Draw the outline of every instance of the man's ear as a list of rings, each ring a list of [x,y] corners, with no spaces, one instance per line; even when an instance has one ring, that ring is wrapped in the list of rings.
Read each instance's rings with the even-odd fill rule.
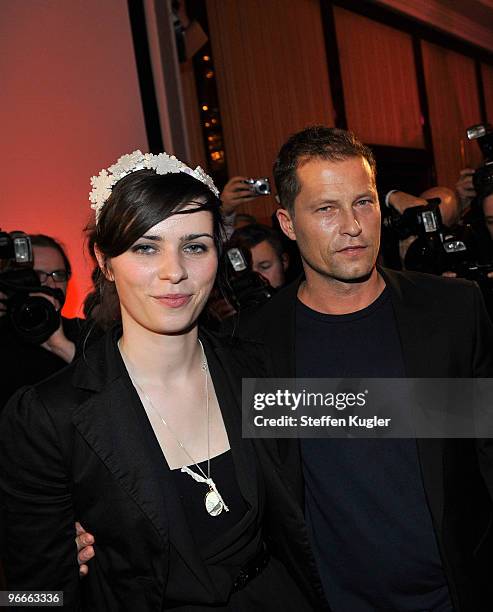
[[[110,264],[105,255],[102,253],[97,245],[94,245],[94,252],[100,269],[104,275],[106,279],[110,281],[114,281],[114,279]]]
[[[291,215],[287,209],[283,208],[279,208],[276,212],[276,215],[283,233],[291,240],[296,240],[296,235],[294,229],[292,220]]]

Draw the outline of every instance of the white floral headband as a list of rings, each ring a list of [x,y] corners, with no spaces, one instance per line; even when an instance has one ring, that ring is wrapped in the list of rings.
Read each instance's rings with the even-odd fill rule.
[[[210,176],[206,174],[199,165],[193,170],[174,156],[162,153],[156,155],[148,153],[144,155],[139,149],[132,153],[121,156],[115,164],[106,169],[101,170],[98,176],[93,176],[90,181],[92,188],[88,198],[92,202],[91,208],[95,210],[97,224],[103,206],[111,194],[113,186],[126,175],[142,169],[151,169],[161,176],[170,173],[185,173],[200,181],[210,189],[214,195],[219,196],[219,192]]]

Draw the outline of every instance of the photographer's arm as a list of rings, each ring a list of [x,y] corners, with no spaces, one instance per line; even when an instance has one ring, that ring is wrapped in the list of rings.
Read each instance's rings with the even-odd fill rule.
[[[242,204],[257,198],[258,196],[253,193],[251,187],[244,182],[248,179],[241,176],[237,176],[231,178],[226,184],[220,196],[223,212],[227,216],[235,212],[237,207]]]
[[[396,190],[393,190],[387,194],[385,200],[386,204],[391,206],[397,211],[402,214],[406,209],[415,206],[425,206],[429,203],[425,199],[408,193]]]
[[[53,333],[47,341],[41,344],[42,347],[56,355],[68,363],[71,363],[75,355],[76,349],[75,344],[66,337],[63,329],[62,322],[57,331]]]
[[[58,329],[43,343],[40,346],[56,355],[68,363],[71,363],[74,358],[76,351],[76,347],[74,343],[67,338],[64,331],[61,316]],[[31,296],[40,296],[51,302],[57,311],[61,309],[61,305],[53,296],[40,293],[32,293]]]

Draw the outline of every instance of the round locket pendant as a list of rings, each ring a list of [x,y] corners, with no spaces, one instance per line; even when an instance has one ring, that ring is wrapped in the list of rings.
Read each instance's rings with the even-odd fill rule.
[[[223,503],[220,499],[218,495],[215,491],[211,489],[205,496],[205,506],[208,513],[212,516],[217,516],[222,512],[223,508]]]

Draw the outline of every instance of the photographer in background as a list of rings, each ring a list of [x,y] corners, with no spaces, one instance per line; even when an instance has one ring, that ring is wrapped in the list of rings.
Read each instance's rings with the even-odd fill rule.
[[[385,198],[387,216],[384,222],[385,233],[383,238],[388,240],[390,236],[398,238],[398,244],[400,264],[401,269],[418,270],[431,273],[440,274],[445,271],[440,269],[442,261],[433,250],[442,251],[442,240],[449,240],[456,233],[461,231],[458,225],[460,217],[459,201],[453,190],[442,186],[435,186],[425,191],[418,196],[396,190],[390,191]],[[436,244],[430,244],[437,235],[441,235],[441,240],[436,240]],[[397,217],[392,211],[398,213]]]
[[[278,233],[270,227],[259,224],[250,224],[235,230],[226,244],[223,257],[223,265],[226,281],[223,293],[216,285],[210,297],[207,310],[209,318],[206,324],[213,329],[218,329],[218,324],[236,313],[238,309],[248,308],[259,305],[268,300],[273,295],[274,291],[282,287],[286,281],[285,273],[289,263],[289,258],[283,247],[283,243]]]
[[[288,255],[285,251],[280,237],[276,231],[264,225],[258,224],[250,224],[235,230],[228,243],[228,247],[246,248],[250,251],[252,259],[252,270],[263,277],[270,285],[273,288],[277,289],[285,284],[285,273],[289,264],[289,259]]]
[[[0,393],[0,410],[17,388],[40,381],[62,368],[73,360],[82,328],[83,319],[69,319],[60,316],[58,328],[44,341],[40,343],[33,342],[29,337],[20,337],[4,307],[0,321],[0,366],[2,374],[2,383]],[[53,238],[45,235],[32,235],[31,240],[33,259],[33,268],[38,277],[40,287],[59,289],[64,301],[71,272],[70,263],[60,243]],[[58,312],[63,308],[63,302],[50,295],[32,292],[28,295],[42,297],[50,302]]]
[[[256,222],[255,218],[248,215],[237,215],[236,210],[239,206],[255,199],[261,196],[270,195],[271,191],[268,178],[249,178],[241,176],[235,176],[228,181],[220,195],[220,199],[222,204],[222,210],[225,221],[226,230],[229,236],[236,229],[245,225],[245,223],[237,224],[241,217],[249,216],[250,220],[246,223]]]

